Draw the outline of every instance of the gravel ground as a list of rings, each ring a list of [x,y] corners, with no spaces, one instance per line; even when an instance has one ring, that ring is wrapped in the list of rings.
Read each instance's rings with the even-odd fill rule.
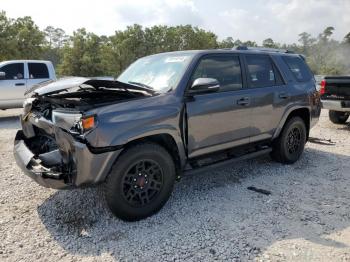
[[[320,139],[308,143],[301,159],[294,165],[286,166],[273,162],[267,157],[242,162],[215,172],[185,177],[177,184],[170,200],[159,213],[143,221],[131,223],[123,222],[113,217],[106,205],[100,188],[69,191],[59,191],[42,188],[25,176],[16,165],[12,153],[13,138],[18,127],[17,118],[18,110],[0,111],[0,155],[1,159],[0,208],[0,261],[117,261],[170,261],[178,260],[201,261],[221,260],[240,261],[350,261],[350,129],[349,125],[336,126],[328,121],[327,112],[323,112],[319,124],[311,131],[311,137]],[[271,196],[247,190],[247,186],[253,186],[271,191]]]

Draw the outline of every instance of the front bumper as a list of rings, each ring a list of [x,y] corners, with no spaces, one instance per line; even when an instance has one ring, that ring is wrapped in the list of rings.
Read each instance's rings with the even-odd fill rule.
[[[350,112],[350,101],[334,100],[321,100],[322,106],[322,108],[331,110],[336,111],[346,112]]]
[[[30,137],[33,136],[33,132],[18,130],[14,144],[14,154],[16,162],[25,174],[44,187],[59,189],[66,189],[93,185],[103,182],[109,172],[112,165],[122,150],[119,150],[95,154],[90,151],[87,145],[82,142],[77,141],[70,133],[60,128],[55,126],[49,121],[33,117],[25,122],[22,121],[23,130],[36,130],[30,126],[42,127],[44,131],[52,135],[57,143],[58,149],[44,154],[35,154],[35,149],[31,143]],[[29,138],[25,135],[31,133]]]
[[[17,164],[22,170],[25,174],[31,178],[36,182],[41,185],[45,187],[59,189],[67,189],[73,186],[70,184],[65,182],[62,175],[58,172],[44,173],[43,171],[46,167],[31,161],[33,161],[34,155],[30,149],[27,146],[24,141],[24,136],[22,131],[18,131],[16,135],[14,147],[14,156]],[[34,164],[37,169],[35,170],[33,167]]]

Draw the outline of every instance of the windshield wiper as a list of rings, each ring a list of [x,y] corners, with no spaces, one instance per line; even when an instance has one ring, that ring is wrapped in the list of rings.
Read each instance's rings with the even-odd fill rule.
[[[153,92],[155,92],[155,91],[152,87],[147,85],[143,83],[132,81],[128,81],[129,84],[140,86],[144,88],[146,88]]]
[[[122,88],[113,89],[101,87],[97,89],[99,90],[113,92],[119,91],[121,90],[125,92],[131,96],[136,97],[137,97],[137,94],[133,93],[135,92],[131,92],[127,89],[129,88],[122,87]]]
[[[130,91],[129,88],[125,87],[124,85],[120,86],[114,86],[116,87],[101,84],[101,86],[94,86],[88,87],[90,86],[85,87],[81,85],[79,87],[82,91],[87,92],[95,90],[111,92],[121,91],[125,92],[131,96],[135,97],[139,96],[133,92]],[[148,90],[147,88],[147,92],[149,92]]]
[[[85,82],[83,84],[90,85],[96,89],[101,89],[102,87],[108,89],[120,89],[124,90],[128,92],[131,92],[135,90],[138,91],[143,91],[148,93],[151,95],[159,94],[154,89],[141,83],[133,82],[128,83],[119,81],[117,80],[113,81],[109,80],[100,80],[92,79]]]

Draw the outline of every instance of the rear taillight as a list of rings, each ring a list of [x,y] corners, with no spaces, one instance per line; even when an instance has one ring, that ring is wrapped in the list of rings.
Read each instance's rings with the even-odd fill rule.
[[[326,90],[326,80],[323,79],[321,82],[321,84],[320,95],[321,95],[325,94]]]

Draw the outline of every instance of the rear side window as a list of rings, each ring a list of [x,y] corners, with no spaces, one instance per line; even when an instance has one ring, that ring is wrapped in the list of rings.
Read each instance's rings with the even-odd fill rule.
[[[305,82],[310,80],[311,78],[312,80],[312,75],[304,60],[299,57],[286,56],[282,58],[288,66],[290,70],[298,81],[301,82]]]
[[[251,87],[256,88],[274,86],[282,84],[282,79],[280,75],[274,66],[269,56],[263,55],[247,55],[246,60],[248,72],[248,77]]]
[[[24,64],[22,63],[12,63],[14,64],[10,64],[3,66],[4,67],[0,68],[0,71],[5,73],[6,74],[5,77],[6,80],[14,80],[23,79],[24,77]]]
[[[242,83],[241,68],[239,58],[236,56],[209,56],[202,59],[196,69],[192,78],[192,82],[198,78],[213,78],[219,81],[220,85],[220,92],[230,91],[240,89],[242,88]]]
[[[28,63],[29,74],[29,78],[32,79],[40,79],[49,78],[49,75],[47,65],[42,63]]]

